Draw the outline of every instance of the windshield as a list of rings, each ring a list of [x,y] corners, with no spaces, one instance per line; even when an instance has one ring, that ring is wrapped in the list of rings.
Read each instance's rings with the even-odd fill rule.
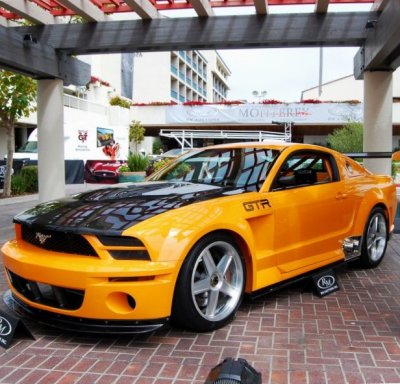
[[[240,188],[251,191],[260,189],[264,181],[272,163],[278,155],[279,151],[266,148],[249,147],[247,148],[214,148],[201,151],[191,152],[171,163],[171,165],[150,177],[149,180],[181,181],[221,186],[227,186],[236,188]]]
[[[19,152],[36,153],[37,153],[37,142],[35,141],[28,141],[19,149],[18,153]]]

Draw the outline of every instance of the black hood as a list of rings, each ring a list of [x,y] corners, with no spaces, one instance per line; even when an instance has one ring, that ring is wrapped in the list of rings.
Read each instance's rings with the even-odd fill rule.
[[[41,204],[18,215],[14,218],[15,222],[29,226],[74,233],[106,233],[110,235],[119,234],[126,229],[142,221],[164,212],[197,202],[232,194],[243,193],[244,189],[223,188],[204,184],[157,182],[139,183],[121,187],[101,189],[83,193],[70,197]]]

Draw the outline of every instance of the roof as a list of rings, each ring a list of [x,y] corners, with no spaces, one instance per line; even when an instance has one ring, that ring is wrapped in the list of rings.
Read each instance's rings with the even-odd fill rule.
[[[198,16],[213,16],[215,8],[228,7],[254,7],[257,14],[267,14],[269,6],[284,5],[313,5],[316,12],[323,13],[327,12],[330,4],[349,4],[374,3],[374,0],[213,0],[209,1],[205,0],[89,0],[82,1],[72,0],[0,0],[0,19],[7,20],[15,21],[24,18],[35,24],[42,24],[57,23],[57,18],[77,15],[90,22],[106,21],[108,16],[117,13],[136,13],[140,18],[149,19],[160,17],[159,11],[172,10],[193,9]],[[377,8],[383,0],[375,1]]]

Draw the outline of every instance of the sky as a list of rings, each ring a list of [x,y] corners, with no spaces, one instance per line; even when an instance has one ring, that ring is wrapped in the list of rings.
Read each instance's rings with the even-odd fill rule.
[[[252,95],[253,90],[260,92],[267,91],[265,99],[274,99],[287,102],[300,100],[302,91],[319,85],[319,68],[320,48],[308,48],[290,49],[285,49],[226,50],[218,52],[232,73],[228,80],[230,88],[228,95],[229,100],[245,99],[251,102],[259,100]],[[330,81],[353,74],[353,58],[358,48],[323,48],[323,68],[322,83]]]
[[[319,85],[319,78],[320,48],[269,48],[267,49],[224,50],[218,51],[232,73],[228,80],[230,88],[228,95],[229,100],[245,99],[250,102],[259,100],[253,96],[252,91],[267,92],[266,99],[274,99],[287,102],[300,100],[302,91]],[[347,47],[345,48],[323,48],[323,61],[322,84],[339,78],[353,74],[353,59],[359,47]],[[329,12],[354,11],[369,11],[372,4],[343,4],[341,5],[330,5]],[[295,12],[313,12],[314,5],[305,6],[270,6],[268,10],[270,13]],[[247,9],[239,7],[234,9],[235,13],[254,13],[254,9]],[[232,14],[232,9],[220,8],[217,14]]]

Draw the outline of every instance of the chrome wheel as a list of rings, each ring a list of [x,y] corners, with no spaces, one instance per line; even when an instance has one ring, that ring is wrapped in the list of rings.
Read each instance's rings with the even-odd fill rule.
[[[244,281],[244,272],[241,258],[235,247],[224,241],[216,241],[205,247],[200,253],[195,263],[191,279],[191,291],[192,299],[196,309],[201,316],[207,320],[212,321],[218,321],[229,317],[236,308],[242,296]]]
[[[386,248],[387,238],[387,231],[386,220],[384,216],[381,212],[377,212],[371,216],[368,226],[366,234],[366,246],[368,254],[370,261],[374,263],[380,260],[383,256]]]
[[[379,265],[385,255],[388,239],[388,230],[385,212],[382,208],[377,207],[372,210],[365,227],[363,238],[361,257],[361,266],[368,268],[373,268]]]
[[[193,247],[187,255],[181,268],[175,289],[172,311],[172,322],[176,325],[183,328],[201,332],[214,330],[227,324],[232,320],[243,298],[246,278],[246,265],[242,256],[240,247],[236,243],[233,237],[223,232],[215,232],[201,238]]]

